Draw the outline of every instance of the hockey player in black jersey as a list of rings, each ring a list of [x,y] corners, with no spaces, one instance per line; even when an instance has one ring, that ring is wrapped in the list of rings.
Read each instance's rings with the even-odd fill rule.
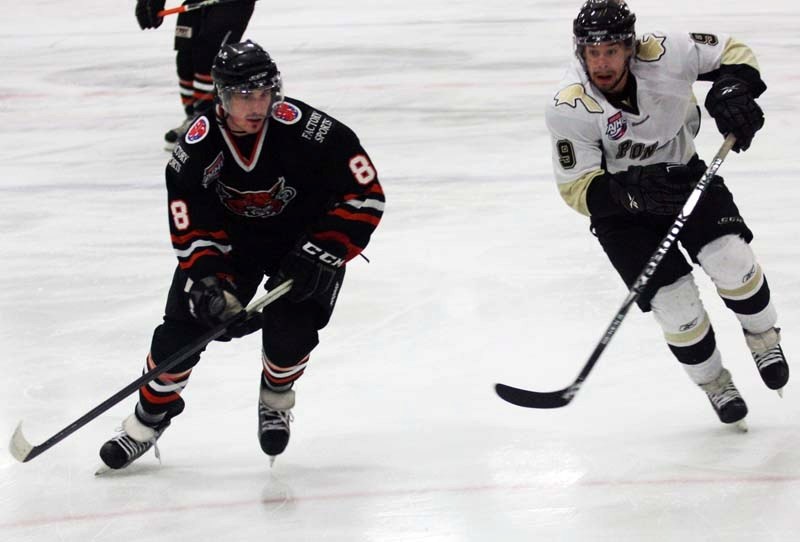
[[[630,289],[642,271],[707,167],[695,152],[694,139],[700,127],[701,108],[697,107],[691,86],[699,80],[712,82],[704,104],[722,134],[735,134],[734,152],[746,151],[765,120],[756,99],[766,90],[755,56],[748,46],[724,34],[655,32],[637,36],[634,27],[636,18],[623,0],[587,0],[573,22],[575,54],[566,75],[547,105],[545,117],[551,135],[553,168],[560,193],[567,204],[590,218],[591,228],[611,262]],[[776,312],[765,275],[750,246],[753,236],[723,179],[715,176],[678,238],[691,259],[710,276],[726,306],[736,315],[760,376],[767,387],[780,391],[789,380],[789,368],[781,347]],[[652,312],[662,329],[667,345],[691,378],[706,393],[721,422],[742,425],[748,408],[724,366],[711,322],[702,304],[690,264],[676,246],[671,246],[637,301],[643,310]]]
[[[248,41],[221,47],[212,69],[218,104],[208,115],[198,115],[176,147],[166,168],[170,233],[178,264],[167,299],[163,323],[155,329],[144,369],[151,369],[211,327],[238,313],[253,297],[263,278],[268,275],[267,290],[292,278],[292,290],[265,308],[261,317],[229,331],[229,339],[259,330],[262,334],[262,366],[258,404],[258,433],[261,449],[273,459],[287,447],[295,399],[294,382],[305,372],[311,350],[318,344],[318,331],[328,323],[344,279],[346,263],[361,253],[382,216],[385,200],[375,167],[354,133],[335,118],[298,100],[283,97],[281,76],[274,61],[258,44]],[[199,353],[140,389],[134,413],[124,420],[121,433],[101,446],[100,456],[109,469],[123,468],[149,450],[184,406],[181,394],[199,357]]]
[[[171,151],[179,138],[183,135],[196,112],[203,112],[211,106],[214,98],[214,86],[210,71],[216,54],[227,35],[227,42],[239,42],[253,14],[256,0],[238,0],[233,2],[226,2],[180,13],[176,18],[174,48],[176,52],[176,66],[181,103],[186,115],[184,119],[178,126],[167,131],[164,136],[166,150]],[[165,6],[165,0],[137,0],[135,11],[137,21],[142,29],[157,28],[162,24],[164,18],[157,15]],[[203,0],[186,0],[182,3],[190,6]]]

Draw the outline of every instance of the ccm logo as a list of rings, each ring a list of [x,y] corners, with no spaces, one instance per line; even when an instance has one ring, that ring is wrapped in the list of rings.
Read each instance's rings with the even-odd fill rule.
[[[324,263],[338,268],[342,266],[345,262],[343,259],[329,253],[311,242],[306,242],[302,248],[305,252],[315,257]]]

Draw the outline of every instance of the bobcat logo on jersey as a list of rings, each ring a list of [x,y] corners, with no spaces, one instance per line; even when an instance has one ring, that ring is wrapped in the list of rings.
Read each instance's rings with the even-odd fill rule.
[[[623,137],[627,131],[627,120],[623,117],[622,112],[617,112],[616,114],[608,118],[608,124],[606,130],[606,135],[612,140],[617,140]]]
[[[217,193],[222,203],[233,213],[250,218],[268,218],[280,214],[288,203],[296,196],[297,190],[286,185],[285,177],[279,177],[278,181],[267,191],[239,191],[220,182],[216,184]]]

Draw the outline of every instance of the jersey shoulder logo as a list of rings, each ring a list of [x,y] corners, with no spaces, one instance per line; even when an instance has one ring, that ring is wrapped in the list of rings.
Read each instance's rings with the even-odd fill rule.
[[[284,124],[291,125],[297,123],[302,117],[302,112],[296,105],[284,101],[277,104],[272,111],[272,117],[276,120]]]
[[[198,117],[186,132],[185,141],[189,144],[194,144],[203,140],[208,135],[210,126],[208,119],[204,116]]]
[[[639,40],[636,52],[636,59],[645,62],[655,62],[661,59],[666,54],[666,48],[664,44],[666,41],[666,36],[661,36],[654,34],[646,34]]]
[[[559,91],[554,98],[556,107],[563,105],[576,109],[579,101],[588,112],[596,114],[603,113],[603,109],[597,101],[586,93],[584,86],[578,83],[575,83]]]

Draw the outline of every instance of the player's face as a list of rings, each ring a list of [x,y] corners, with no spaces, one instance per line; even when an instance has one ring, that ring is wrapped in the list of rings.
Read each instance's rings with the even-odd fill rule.
[[[628,72],[627,65],[633,51],[621,42],[613,42],[590,45],[586,45],[583,51],[584,60],[588,74],[593,84],[605,93],[613,93],[621,91],[626,85]]]
[[[270,88],[264,88],[240,92],[232,92],[227,102],[226,110],[228,114],[227,119],[228,126],[233,132],[238,133],[254,134],[260,131],[270,111],[272,103],[272,94]]]

